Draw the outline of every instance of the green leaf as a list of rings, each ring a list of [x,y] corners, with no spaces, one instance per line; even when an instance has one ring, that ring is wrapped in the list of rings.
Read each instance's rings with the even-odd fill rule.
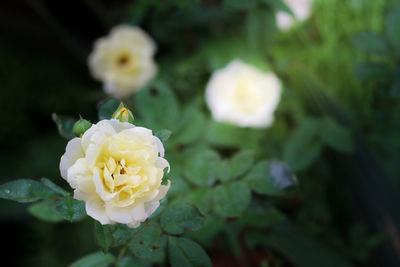
[[[162,130],[156,131],[154,135],[160,139],[162,143],[164,143],[168,140],[172,133],[171,131],[164,129]]]
[[[364,32],[357,34],[354,38],[354,43],[357,48],[362,51],[366,53],[373,54],[381,56],[386,56],[390,54],[390,47],[388,43],[385,38],[379,35],[375,34],[371,32]]]
[[[189,144],[194,142],[198,140],[203,137],[207,122],[205,117],[203,113],[197,108],[190,106],[183,111],[182,118],[180,124],[179,131],[178,129],[177,134],[175,137],[176,142],[180,144]]]
[[[399,98],[400,96],[400,81],[396,81],[394,85],[392,86],[390,90],[390,94],[392,97]]]
[[[285,220],[285,215],[280,211],[270,204],[260,204],[256,202],[252,202],[246,210],[244,214],[240,217],[239,221],[241,225],[260,228],[264,228],[281,221]]]
[[[358,79],[363,82],[378,82],[387,81],[391,79],[393,74],[391,69],[387,65],[383,64],[375,63],[367,63],[363,64],[360,64],[355,67],[355,74]]]
[[[196,149],[189,154],[187,159],[185,162],[184,174],[186,179],[198,186],[212,186],[216,179],[217,169],[219,165],[220,159],[218,154],[214,150],[204,147],[200,147],[202,148]]]
[[[119,261],[116,265],[116,267],[143,267],[144,265],[138,260],[130,256],[126,256],[119,260]]]
[[[261,0],[245,0],[247,1],[239,0],[223,0],[222,5],[224,6],[222,7],[234,9],[243,10],[255,7],[257,5],[263,1]]]
[[[106,267],[113,263],[115,259],[113,255],[109,253],[105,254],[102,252],[97,252],[88,255],[82,258],[70,265],[70,267]]]
[[[284,161],[288,163],[290,167],[294,170],[304,170],[309,166],[317,159],[320,154],[322,150],[322,143],[319,137],[319,130],[320,124],[318,120],[314,119],[306,119],[301,122],[299,127],[295,131],[286,143],[284,147],[284,151],[283,155]]]
[[[189,230],[194,231],[200,229],[204,221],[204,217],[200,213],[198,209],[194,206],[189,204],[178,204],[168,208],[163,214],[160,222],[163,229],[168,233],[178,235],[183,234],[185,230]]]
[[[230,160],[226,160],[221,163],[219,167],[218,173],[218,177],[221,182],[226,182],[237,178],[244,174],[247,171],[253,166],[254,162],[254,153],[251,151],[242,151],[234,155]]]
[[[343,152],[350,153],[353,149],[353,144],[350,132],[344,128],[339,125],[339,124],[329,117],[324,117],[321,122],[322,123],[321,132],[320,131],[321,138],[325,144],[333,149]]]
[[[77,200],[73,198],[68,196],[63,198],[59,201],[58,202],[56,206],[56,209],[63,218],[71,222],[73,222],[79,220],[83,218],[85,214],[85,204],[83,201]]]
[[[184,194],[182,194],[177,197],[172,201],[171,205],[186,203],[189,203],[195,205],[199,210],[202,214],[206,214],[210,211],[212,204],[212,191],[208,188],[198,188],[200,189],[191,190],[188,192]]]
[[[197,231],[193,232],[189,232],[185,233],[185,236],[187,236],[193,239],[194,239],[204,246],[209,247],[211,247],[214,241],[216,236],[222,232],[225,227],[225,220],[223,219],[216,218],[212,216],[207,216],[203,225],[202,228]]]
[[[388,37],[391,42],[397,53],[400,55],[400,6],[397,6],[397,7],[393,9],[388,13],[386,21],[386,30]]]
[[[248,45],[250,49],[259,51],[265,53],[272,45],[274,41],[276,35],[277,29],[275,17],[273,10],[267,7],[259,6],[249,10],[245,23],[246,29],[246,40]]]
[[[271,196],[283,194],[285,189],[294,185],[298,182],[296,177],[285,163],[278,161],[261,161],[254,167],[246,177],[245,180],[248,184],[252,190],[260,194],[271,195]]]
[[[19,179],[0,185],[0,198],[2,198],[20,202],[23,203],[36,201],[40,199],[44,199],[54,197],[58,195],[46,186],[36,181],[28,179]]]
[[[300,267],[320,267],[322,262],[324,267],[350,267],[351,265],[344,260],[344,259],[324,245],[308,236],[300,229],[288,223],[280,223],[273,227],[271,232],[268,236],[268,242],[294,263]]]
[[[240,140],[244,140],[245,133],[244,133],[243,129],[230,124],[222,123],[214,121],[211,121],[207,129],[206,136],[206,140],[210,143],[215,145],[226,146],[238,146]]]
[[[248,186],[245,182],[241,181],[237,181],[227,184],[223,184],[219,185],[213,189],[212,193],[213,201],[213,210],[219,215],[223,217],[238,217],[242,214],[249,204],[251,200],[251,192]]]
[[[189,239],[185,238],[181,238],[169,236],[168,239],[168,247],[169,257],[170,263],[172,267],[205,267],[212,266],[211,260],[201,246],[195,242]]]
[[[154,258],[158,257],[162,254],[166,244],[166,236],[162,234],[160,227],[156,224],[147,224],[142,227],[133,237],[129,244],[129,248],[132,253],[137,257],[142,258]]]
[[[63,116],[60,116],[55,113],[52,113],[52,120],[56,123],[59,134],[63,137],[67,139],[71,139],[75,137],[74,133],[73,132],[73,128],[75,121],[74,119]]]
[[[41,181],[42,183],[51,189],[56,193],[62,196],[69,196],[70,194],[70,193],[54,183],[50,180],[47,178],[42,178]]]
[[[126,224],[116,224],[111,226],[113,242],[113,246],[119,246],[127,243],[140,228],[129,228]]]
[[[99,109],[98,114],[99,120],[110,119],[111,119],[114,113],[118,108],[121,103],[120,101],[114,99],[110,99],[104,103],[102,103]]]
[[[113,242],[113,238],[111,230],[111,227],[108,225],[102,225],[97,221],[95,221],[95,227],[94,225],[95,231],[95,235],[97,244],[102,248],[104,252],[107,252],[108,250],[111,246]]]
[[[158,130],[163,129],[168,129],[175,130],[170,127],[176,126],[178,121],[179,115],[179,105],[175,95],[169,87],[165,84],[160,82],[150,86],[139,91],[136,96],[135,101],[135,106],[140,117],[145,123],[147,127]]]
[[[36,217],[37,218],[46,222],[52,222],[50,223],[58,222],[63,220],[63,217],[58,214],[55,209],[56,205],[56,201],[51,199],[48,199],[44,200],[29,206],[28,209],[29,213]]]
[[[230,124],[222,123],[214,121],[210,121],[205,134],[205,140],[209,143],[213,145],[224,147],[242,147],[257,146],[261,137],[266,134],[263,132],[265,131],[246,128],[241,128]]]

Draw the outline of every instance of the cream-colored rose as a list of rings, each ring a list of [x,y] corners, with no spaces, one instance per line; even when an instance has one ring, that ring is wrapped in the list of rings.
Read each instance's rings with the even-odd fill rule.
[[[206,100],[214,119],[218,121],[230,123],[243,127],[267,127],[271,125],[274,119],[274,111],[279,103],[281,92],[281,84],[278,78],[272,72],[263,72],[256,68],[246,64],[239,60],[234,60],[223,69],[214,72],[206,88]]]
[[[297,22],[306,20],[310,15],[311,13],[312,4],[313,0],[284,0],[284,1],[292,11],[294,13],[295,17],[294,19],[290,14],[280,11],[277,14],[277,22],[278,28],[282,30],[286,30],[288,29]]]
[[[165,196],[170,186],[170,182],[166,185],[161,185],[164,168],[169,168],[169,164],[164,158],[164,147],[160,140],[152,134],[151,130],[141,127],[137,127],[132,124],[114,119],[110,120],[103,120],[94,125],[83,134],[82,138],[73,138],[67,145],[65,154],[61,157],[60,168],[61,176],[66,180],[74,190],[74,198],[85,201],[87,214],[97,220],[102,224],[110,224],[119,223],[126,224],[130,227],[137,227],[151,215],[159,206],[159,200]]]
[[[98,39],[95,43],[93,52],[89,56],[88,63],[93,76],[104,83],[104,88],[106,92],[116,97],[122,98],[139,90],[154,77],[157,71],[157,67],[153,58],[156,50],[156,46],[152,39],[141,29],[137,27],[123,25],[113,28],[108,36]]]

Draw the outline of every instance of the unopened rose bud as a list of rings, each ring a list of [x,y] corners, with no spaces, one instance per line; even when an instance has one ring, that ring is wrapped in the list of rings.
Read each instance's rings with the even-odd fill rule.
[[[129,109],[125,108],[125,107],[122,102],[121,103],[117,110],[113,113],[112,118],[112,119],[116,119],[122,122],[127,122],[132,123],[134,122],[134,118],[132,113]]]
[[[92,126],[92,123],[90,121],[86,120],[81,117],[80,118],[74,125],[73,128],[73,132],[75,136],[80,137]]]

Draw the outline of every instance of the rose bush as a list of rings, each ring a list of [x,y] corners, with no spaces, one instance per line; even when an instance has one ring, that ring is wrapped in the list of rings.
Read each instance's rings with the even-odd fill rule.
[[[274,111],[279,103],[281,92],[281,84],[277,77],[272,73],[265,73],[252,66],[246,64],[240,60],[234,60],[223,69],[214,72],[206,88],[206,100],[209,107],[215,120],[235,124],[242,127],[268,127],[273,123],[274,117]]]
[[[151,130],[128,123],[112,119],[110,120],[103,120],[94,125],[83,134],[82,138],[75,138],[69,141],[60,163],[60,171],[62,176],[74,189],[74,198],[85,201],[86,213],[103,224],[122,223],[134,228],[149,217],[159,207],[159,200],[165,196],[170,186],[170,182],[166,185],[161,185],[164,169],[169,167],[169,163],[163,158],[164,154],[163,145],[159,139],[153,135]]]
[[[141,29],[137,27],[124,25],[120,25],[112,29],[110,35],[99,39],[95,43],[93,52],[89,55],[88,64],[94,78],[103,82],[105,91],[110,94],[116,97],[121,98],[125,97],[137,91],[153,78],[157,71],[157,67],[153,59],[154,54],[156,50],[156,46],[152,39]]]

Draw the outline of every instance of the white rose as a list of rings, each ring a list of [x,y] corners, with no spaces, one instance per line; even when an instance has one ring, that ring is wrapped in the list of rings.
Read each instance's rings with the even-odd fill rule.
[[[109,36],[98,39],[95,43],[93,52],[89,55],[88,62],[90,70],[93,76],[104,83],[104,88],[106,92],[116,97],[122,98],[139,90],[154,77],[157,71],[157,67],[154,61],[153,57],[156,50],[156,46],[152,39],[141,29],[137,27],[123,25],[113,28]]]
[[[290,28],[296,21],[303,21],[307,19],[310,15],[312,6],[312,1],[314,0],[284,0],[284,1],[293,12],[293,13],[295,15],[294,19],[292,16],[285,12],[279,11],[277,14],[277,22],[278,28],[282,30],[286,30]]]
[[[170,166],[164,158],[164,147],[160,140],[152,134],[151,130],[141,127],[137,127],[132,124],[114,119],[110,120],[103,120],[94,125],[83,134],[82,138],[74,138],[68,142],[65,154],[61,157],[60,168],[61,175],[74,189],[74,198],[85,201],[86,213],[103,224],[110,224],[119,223],[126,224],[130,227],[137,227],[151,215],[159,206],[159,200],[165,196],[170,186],[170,182],[166,185],[161,185],[163,174],[163,169]]]
[[[267,127],[271,125],[274,119],[274,111],[279,103],[281,92],[281,84],[277,77],[271,72],[266,73],[239,60],[234,60],[223,69],[215,71],[207,85],[206,90],[206,100],[207,104],[210,109],[214,119],[218,121],[230,123],[243,127]]]

